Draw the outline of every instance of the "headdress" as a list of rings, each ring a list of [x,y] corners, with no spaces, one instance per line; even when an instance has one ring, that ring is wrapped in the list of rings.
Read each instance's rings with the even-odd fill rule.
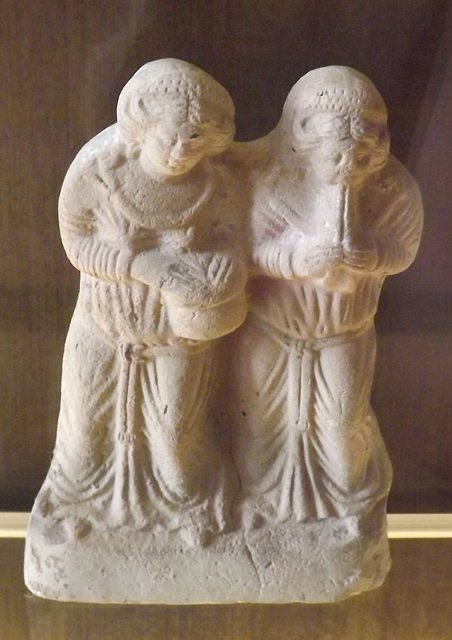
[[[304,112],[332,112],[345,113],[355,112],[371,114],[384,121],[387,117],[387,110],[380,94],[370,80],[363,74],[351,68],[342,66],[329,66],[310,71],[299,80],[290,91],[285,103],[283,111],[284,118],[289,117],[290,119],[296,114]]]
[[[203,110],[212,111],[213,120],[219,121],[226,119],[232,120],[234,115],[234,106],[231,98],[226,90],[208,74],[190,63],[174,59],[161,59],[146,64],[137,71],[124,87],[119,97],[117,111],[118,121],[123,132],[132,137],[137,133],[148,127],[150,123],[164,116],[172,105],[180,103],[189,104],[191,112],[195,114]]]

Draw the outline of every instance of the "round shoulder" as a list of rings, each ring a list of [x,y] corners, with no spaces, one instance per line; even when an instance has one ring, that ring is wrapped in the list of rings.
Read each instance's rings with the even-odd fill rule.
[[[379,179],[384,182],[387,182],[400,191],[411,190],[415,193],[419,193],[419,189],[416,181],[403,164],[393,156],[391,154],[389,161],[379,174]]]
[[[125,150],[125,146],[120,138],[118,125],[114,124],[98,134],[83,146],[77,154],[69,168],[68,174],[79,173],[84,174],[91,171],[99,163],[113,161],[119,155],[124,154]]]
[[[416,181],[403,164],[391,155],[389,161],[385,166],[371,181],[368,186],[379,202],[382,197],[388,207],[391,203],[405,206],[414,207],[422,213],[422,199],[420,191]]]
[[[117,125],[112,125],[97,135],[82,147],[71,164],[67,172],[62,185],[59,201],[59,207],[60,211],[66,208],[72,209],[79,206],[87,206],[97,196],[99,188],[111,172],[109,169],[121,164],[125,158],[125,146],[120,138]]]

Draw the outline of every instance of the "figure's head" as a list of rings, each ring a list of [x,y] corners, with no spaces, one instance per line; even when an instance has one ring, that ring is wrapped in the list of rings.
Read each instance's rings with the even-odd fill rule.
[[[225,151],[232,142],[235,132],[233,103],[227,91],[209,75],[193,65],[174,59],[164,59],[151,62],[140,68],[122,90],[118,102],[117,114],[120,130],[124,139],[131,144],[138,144],[146,160],[146,165],[162,176],[178,176],[187,173],[205,156],[217,155]]]
[[[387,111],[381,96],[367,77],[355,70],[347,67],[331,66],[311,71],[300,79],[291,90],[285,103],[281,123],[286,153],[292,154],[293,161],[301,166],[309,166],[321,181],[328,184],[349,184],[361,182],[384,166],[389,158],[389,136],[387,128]]]

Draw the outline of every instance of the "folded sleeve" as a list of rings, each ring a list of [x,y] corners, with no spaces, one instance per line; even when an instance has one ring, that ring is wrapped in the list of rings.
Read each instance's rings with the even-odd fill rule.
[[[376,247],[377,259],[376,271],[384,275],[396,274],[408,268],[415,258],[421,238],[423,223],[423,208],[421,195],[415,180],[398,162],[393,174],[387,181],[385,191],[385,198],[380,205],[380,210],[376,212],[375,221],[371,232]]]
[[[129,279],[130,266],[133,255],[132,242],[128,235],[128,225],[111,202],[109,188],[96,173],[96,162],[81,163],[76,160],[70,168],[63,183],[59,201],[59,219],[62,242],[71,263],[80,271],[104,280],[120,281]]]

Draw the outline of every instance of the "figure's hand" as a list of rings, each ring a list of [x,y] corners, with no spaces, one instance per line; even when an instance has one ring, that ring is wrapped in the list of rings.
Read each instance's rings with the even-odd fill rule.
[[[171,256],[163,254],[156,248],[136,254],[133,258],[130,265],[130,277],[134,280],[141,282],[154,289],[160,289],[161,283],[165,281],[167,277],[167,270],[174,260]]]
[[[166,297],[189,306],[196,304],[197,299],[204,299],[209,295],[210,289],[208,280],[209,262],[206,255],[192,254],[178,255],[167,268],[167,275],[160,288],[166,295]]]
[[[239,291],[244,289],[246,278],[244,263],[232,254],[223,252],[213,253],[188,253],[178,256],[178,260],[173,262],[168,269],[168,279],[162,284],[161,289],[166,299],[178,305],[187,306],[209,306],[219,304],[229,299]]]
[[[359,271],[372,272],[376,269],[378,262],[378,256],[376,248],[367,242],[365,246],[355,247],[349,245],[344,247],[344,264],[353,270]]]
[[[130,274],[132,278],[141,282],[164,293],[167,300],[180,306],[208,306],[218,304],[231,298],[245,287],[247,276],[244,257],[238,252],[194,252],[165,254],[156,249],[136,255],[133,259],[130,268]]]
[[[341,264],[343,260],[343,248],[338,245],[331,245],[325,246],[320,245],[309,249],[304,248],[296,249],[292,258],[292,265],[295,277],[322,277],[333,270]]]

